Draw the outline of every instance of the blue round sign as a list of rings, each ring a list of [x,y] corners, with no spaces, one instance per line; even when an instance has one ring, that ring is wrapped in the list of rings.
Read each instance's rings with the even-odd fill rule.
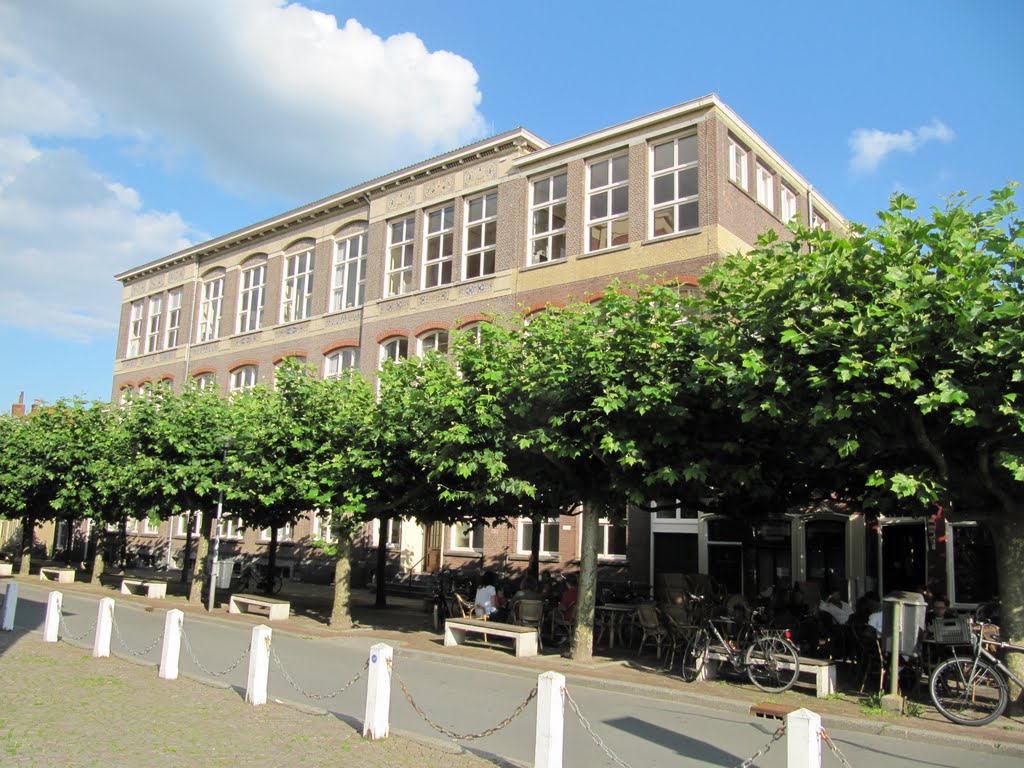
[[[376,663],[377,659],[377,655],[376,654],[372,654],[374,655],[371,655],[371,663]]]

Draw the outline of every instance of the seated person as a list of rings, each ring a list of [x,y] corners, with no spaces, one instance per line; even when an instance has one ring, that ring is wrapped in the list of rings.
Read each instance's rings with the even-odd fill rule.
[[[944,619],[957,618],[956,612],[952,609],[948,607],[948,601],[943,597],[939,596],[935,597],[926,615],[926,630],[930,635],[933,631],[934,624],[936,619],[940,620]]]
[[[474,599],[474,616],[478,618],[491,618],[498,619],[494,615],[499,608],[499,603],[496,586],[496,580],[494,574],[488,571],[484,573]]]
[[[559,605],[566,619],[570,621],[574,620],[579,593],[578,580],[574,574],[570,574],[566,576],[566,589],[562,594],[560,600]]]
[[[509,615],[514,618],[516,615],[516,605],[522,600],[541,600],[543,596],[539,590],[537,582],[532,575],[527,574],[523,579],[518,590],[513,595],[509,603]]]
[[[839,591],[832,591],[826,599],[821,601],[818,606],[818,610],[831,616],[835,624],[844,625],[848,623],[850,616],[854,613],[853,609],[848,602],[843,601]]]

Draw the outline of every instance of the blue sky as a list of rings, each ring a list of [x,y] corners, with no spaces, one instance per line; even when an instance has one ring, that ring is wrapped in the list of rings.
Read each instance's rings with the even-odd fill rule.
[[[715,92],[850,219],[869,222],[895,189],[906,191],[928,207],[958,189],[981,195],[1011,179],[1024,181],[1021,30],[1024,26],[1024,1],[998,0],[983,3],[931,0],[764,3],[644,3],[336,2],[264,0],[0,0],[0,351],[0,404],[70,396],[109,399],[121,289],[112,274],[303,204],[473,140],[522,125],[552,144]]]

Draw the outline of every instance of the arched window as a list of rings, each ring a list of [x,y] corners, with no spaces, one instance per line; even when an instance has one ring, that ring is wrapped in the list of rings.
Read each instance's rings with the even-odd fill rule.
[[[291,245],[285,255],[284,278],[282,296],[281,323],[286,323],[309,318],[312,313],[312,301],[314,258],[314,241],[307,239]]]
[[[216,377],[214,373],[208,372],[197,375],[195,378],[197,388],[201,390],[210,390],[216,388]]]
[[[230,388],[230,392],[236,392],[251,388],[256,385],[258,377],[258,368],[254,365],[246,365],[236,369],[231,373]]]
[[[367,248],[367,227],[364,222],[344,227],[336,236],[332,285],[331,311],[339,311],[360,306],[364,303]]]
[[[346,370],[358,369],[359,365],[359,349],[356,347],[347,347],[335,351],[325,356],[324,373],[324,378],[339,378]]]
[[[239,280],[239,302],[237,322],[237,333],[253,332],[262,328],[262,323],[265,294],[265,287],[267,272],[266,257],[261,255],[249,259],[243,264]]]
[[[445,330],[436,330],[425,334],[419,338],[419,353],[421,357],[429,352],[436,352],[440,354],[446,354],[448,350],[449,340],[449,333]]]
[[[396,362],[402,359],[408,358],[408,339],[404,337],[396,337],[381,345],[380,363],[383,365],[385,361],[390,360]]]
[[[224,277],[223,270],[214,270],[206,276],[202,284],[199,317],[198,339],[200,343],[212,341],[219,338],[224,291]]]

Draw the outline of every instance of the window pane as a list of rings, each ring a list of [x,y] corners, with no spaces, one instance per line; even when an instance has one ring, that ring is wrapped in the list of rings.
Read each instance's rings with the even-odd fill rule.
[[[611,212],[614,216],[628,211],[628,187],[617,187],[612,192],[612,203]]]
[[[611,229],[611,245],[614,246],[627,244],[629,240],[629,222],[625,219],[617,219],[612,222]]]
[[[591,189],[594,189],[605,186],[609,183],[609,161],[602,161],[591,165]]]
[[[591,196],[590,203],[590,216],[591,220],[603,218],[608,215],[608,203],[607,193],[600,193]]]
[[[539,181],[534,183],[534,204],[540,204],[545,203],[549,201],[549,179]]]
[[[655,211],[654,216],[654,235],[657,236],[669,234],[675,231],[674,222],[675,220],[673,208],[666,208]]]
[[[616,183],[626,181],[628,177],[628,155],[623,155],[612,159],[612,181]]]
[[[658,204],[673,200],[675,198],[674,185],[674,177],[671,173],[663,176],[657,177],[654,181],[654,203]]]
[[[565,227],[566,213],[566,203],[560,203],[552,206],[552,229],[561,229]]]
[[[497,226],[496,222],[490,222],[485,225],[485,233],[484,244],[490,246],[496,244],[496,230]]]
[[[674,143],[667,143],[660,145],[654,147],[654,171],[666,170],[674,165]]]
[[[559,527],[557,523],[544,523],[542,526],[542,540],[540,546],[541,550],[547,552],[558,552]]]
[[[683,204],[679,206],[679,219],[680,221],[679,230],[695,229],[698,225],[698,204],[694,202]]]
[[[482,198],[476,198],[478,199],[471,200],[469,204],[469,221],[476,221],[483,217],[483,206],[484,202]]]
[[[553,199],[560,199],[565,197],[567,190],[567,175],[563,173],[558,175],[553,178]]]
[[[683,164],[697,161],[697,155],[698,143],[697,136],[694,135],[683,138],[678,141],[679,153],[679,164]]]
[[[686,197],[698,194],[698,170],[695,166],[684,170],[679,173],[680,197]]]
[[[608,535],[608,555],[626,555],[626,527],[622,525],[609,526]]]
[[[467,247],[470,249],[476,249],[482,247],[481,226],[477,225],[469,229],[467,235]]]
[[[564,234],[552,237],[552,258],[557,259],[562,259],[566,258],[565,240]]]
[[[608,226],[606,222],[601,224],[590,226],[590,237],[589,250],[593,251],[602,249],[608,247]]]
[[[533,227],[534,234],[539,234],[549,230],[549,211],[547,208],[534,212]]]

